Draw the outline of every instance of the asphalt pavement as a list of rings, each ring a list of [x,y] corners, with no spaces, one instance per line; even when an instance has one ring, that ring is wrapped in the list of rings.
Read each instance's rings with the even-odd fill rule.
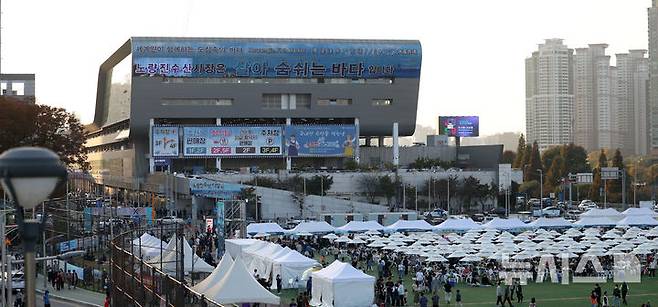
[[[51,306],[52,307],[75,307],[80,306],[79,304],[65,301],[61,300],[52,297],[50,298]],[[43,295],[39,295],[37,292],[38,296],[37,294],[36,306],[39,307],[43,306]]]

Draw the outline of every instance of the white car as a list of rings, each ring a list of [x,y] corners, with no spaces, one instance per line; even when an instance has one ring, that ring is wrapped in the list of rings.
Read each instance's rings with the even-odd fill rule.
[[[578,205],[578,209],[582,211],[586,211],[593,208],[598,208],[598,206],[597,204],[590,200],[584,200]]]

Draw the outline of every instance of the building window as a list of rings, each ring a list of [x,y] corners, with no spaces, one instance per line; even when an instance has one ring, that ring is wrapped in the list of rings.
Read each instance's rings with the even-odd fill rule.
[[[262,99],[262,109],[269,109],[294,110],[303,108],[307,109],[310,108],[311,102],[311,94],[263,94]]]
[[[340,98],[332,98],[330,99],[327,98],[323,99],[318,99],[317,104],[319,106],[347,106],[352,105],[352,99]]]
[[[372,105],[375,106],[388,106],[392,105],[392,99],[373,99],[372,101]]]
[[[233,106],[233,98],[165,98],[161,100],[161,105],[166,106]]]

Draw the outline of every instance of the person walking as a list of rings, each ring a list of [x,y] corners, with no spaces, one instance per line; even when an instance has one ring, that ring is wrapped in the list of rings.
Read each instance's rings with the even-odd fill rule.
[[[456,292],[456,306],[462,307],[463,306],[462,301],[462,296],[459,289],[457,289]]]
[[[620,307],[621,303],[621,292],[619,286],[620,285],[615,285],[614,289],[613,290],[613,306],[616,307]]]
[[[424,293],[421,293],[421,296],[419,300],[419,306],[422,307],[428,307],[428,300]]]
[[[627,299],[626,298],[628,294],[629,290],[629,288],[628,284],[624,281],[622,284],[621,288],[621,292],[622,302],[624,305],[628,305]]]
[[[451,303],[452,289],[452,285],[448,282],[446,281],[444,285],[445,299],[446,303],[449,304]]]
[[[597,282],[595,285],[594,292],[597,297],[597,307],[601,307],[602,301],[602,291],[600,286]]]
[[[533,296],[531,299],[530,305],[529,303],[529,307],[536,307],[536,300]]]
[[[500,305],[499,304],[499,302],[501,306],[504,306],[503,295],[504,293],[500,283],[499,281],[496,288],[496,306]]]
[[[610,307],[609,304],[608,296],[607,295],[607,291],[603,291],[603,297],[602,295],[600,305],[603,307]]]
[[[523,302],[523,293],[522,286],[520,283],[516,285],[516,291],[517,299],[517,303],[519,303],[519,304]]]
[[[595,292],[596,291],[592,291],[590,297],[590,301],[591,305],[589,306],[593,307],[597,307],[598,305],[598,298]]]
[[[282,283],[282,279],[280,274],[277,274],[276,277],[276,285],[277,293],[279,294],[281,293]]]
[[[50,291],[46,290],[43,296],[44,307],[49,307],[51,306],[50,301],[49,292]]]
[[[508,285],[505,286],[503,302],[502,306],[503,305],[504,306],[506,301],[507,302],[508,302],[510,307],[514,306],[513,305],[511,299],[511,293],[510,286]]]
[[[439,307],[440,302],[440,298],[437,291],[432,295],[431,299],[432,303],[432,307]]]

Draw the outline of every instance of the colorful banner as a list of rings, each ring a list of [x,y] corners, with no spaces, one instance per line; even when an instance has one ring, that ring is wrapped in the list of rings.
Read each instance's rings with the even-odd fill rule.
[[[189,182],[191,193],[197,196],[212,198],[227,199],[234,199],[237,194],[239,194],[244,186],[239,184],[225,183],[206,179],[202,179],[190,178]]]
[[[479,136],[479,116],[439,116],[439,135],[445,135],[451,137],[475,137]]]
[[[196,77],[211,78],[399,78],[420,78],[420,72],[422,48],[419,41],[333,40],[279,39],[181,38],[132,38],[132,76]]]
[[[202,157],[206,156],[219,157],[260,156],[281,156],[283,143],[282,128],[278,126],[250,127],[239,126],[212,126],[208,127],[183,127],[183,138],[184,156],[189,157]]]
[[[177,157],[179,154],[179,127],[159,126],[153,126],[152,129],[152,157]]]
[[[215,224],[217,233],[218,241],[218,246],[217,250],[218,260],[224,254],[225,244],[225,203],[219,200],[216,204],[216,212],[217,220]]]
[[[344,125],[310,125],[306,126],[286,126],[286,149],[287,155],[291,157],[302,156],[332,156],[353,157],[358,145],[358,138],[356,126]]]
[[[92,210],[93,208],[86,207],[85,209],[84,207],[84,227],[85,231],[92,231],[93,224],[92,223]]]

